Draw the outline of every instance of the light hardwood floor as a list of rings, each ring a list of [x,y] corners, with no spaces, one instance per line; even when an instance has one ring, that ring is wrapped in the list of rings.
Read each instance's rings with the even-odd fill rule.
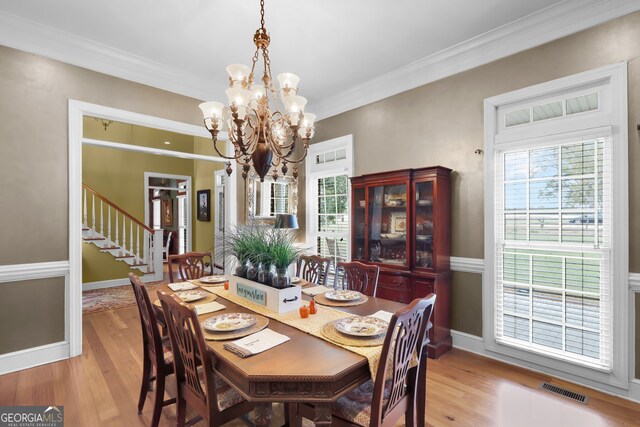
[[[427,417],[428,424],[434,426],[556,426],[640,425],[640,405],[523,369],[514,367],[459,350],[454,349],[439,359],[429,361]],[[136,306],[106,311],[84,316],[84,351],[82,356],[73,359],[0,376],[0,405],[64,405],[66,426],[148,426],[151,418],[151,394],[142,415],[137,414],[136,405],[140,382],[142,349],[139,321]],[[586,394],[591,398],[588,406],[576,403],[536,390],[540,381],[550,381]],[[163,410],[162,426],[175,425],[174,405]],[[281,425],[282,417],[275,416],[271,425]],[[245,426],[240,420],[236,425]]]

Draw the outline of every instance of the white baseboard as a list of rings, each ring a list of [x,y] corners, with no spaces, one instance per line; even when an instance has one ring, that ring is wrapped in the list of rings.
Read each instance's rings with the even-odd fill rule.
[[[573,375],[565,373],[536,364],[528,362],[512,357],[489,351],[485,347],[484,338],[455,330],[451,330],[453,343],[453,347],[476,354],[511,365],[527,369],[537,373],[554,376],[603,393],[623,398],[640,404],[640,379],[630,379],[628,390],[610,386],[595,382],[586,382],[583,378]]]
[[[484,341],[482,337],[477,336],[470,334],[454,330],[450,331],[452,338],[452,344],[454,348],[458,348],[467,351],[479,354],[481,354],[485,351],[484,346]]]
[[[41,346],[0,355],[0,375],[22,370],[50,363],[69,358],[70,356],[69,343],[65,341]]]

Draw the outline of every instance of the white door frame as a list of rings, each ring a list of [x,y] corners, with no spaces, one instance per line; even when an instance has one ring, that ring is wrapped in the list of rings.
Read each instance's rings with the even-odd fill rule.
[[[192,216],[192,177],[190,176],[152,172],[144,172],[144,193],[145,197],[144,212],[144,221],[145,225],[150,226],[149,221],[149,197],[148,199],[149,191],[149,178],[161,178],[181,180],[186,181],[187,185],[187,237],[186,252],[190,252],[192,249],[192,230],[193,224],[191,214]]]
[[[218,170],[214,172],[214,195],[213,199],[214,207],[214,231],[215,235],[214,240],[214,258],[217,254],[217,242],[219,241],[218,218],[219,213],[218,208],[219,204],[218,197],[218,190],[220,186],[218,185],[219,177],[224,178],[224,224],[224,229],[228,230],[230,225],[231,211],[231,207],[230,205],[235,203],[235,200],[231,202],[229,195],[231,182],[236,179],[228,177],[225,170],[222,170]],[[226,259],[224,261],[225,273],[228,273],[229,264]]]
[[[169,155],[218,162],[227,162],[220,157],[197,155],[110,142],[91,140],[83,138],[83,116],[89,116],[189,135],[209,138],[210,134],[204,127],[89,103],[70,99],[69,104],[68,124],[69,142],[68,146],[69,184],[69,293],[65,310],[65,320],[69,333],[69,357],[79,356],[82,352],[82,161],[82,143],[163,155]],[[231,205],[229,221],[235,224],[237,220],[236,197],[229,198]],[[226,133],[220,133],[219,140],[227,140],[226,154],[233,154],[233,148]],[[230,193],[236,195],[237,179],[228,179]]]

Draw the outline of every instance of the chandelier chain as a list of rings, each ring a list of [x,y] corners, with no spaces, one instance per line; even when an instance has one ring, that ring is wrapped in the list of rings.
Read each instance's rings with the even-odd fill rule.
[[[260,1],[261,13],[261,29],[266,32],[265,26],[264,9],[264,0],[262,0]]]

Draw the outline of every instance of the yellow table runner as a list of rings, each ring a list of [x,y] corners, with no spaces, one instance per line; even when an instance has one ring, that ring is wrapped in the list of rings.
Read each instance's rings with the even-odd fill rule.
[[[253,311],[257,313],[291,326],[304,332],[332,343],[367,358],[372,379],[375,380],[375,376],[379,362],[382,346],[366,347],[359,347],[344,345],[329,339],[323,335],[321,331],[324,325],[331,321],[348,317],[352,317],[356,315],[334,309],[329,307],[316,304],[318,310],[316,314],[311,315],[307,318],[301,318],[297,309],[286,313],[280,314],[272,311],[263,306],[239,297],[231,292],[220,287],[211,289],[210,292]]]

